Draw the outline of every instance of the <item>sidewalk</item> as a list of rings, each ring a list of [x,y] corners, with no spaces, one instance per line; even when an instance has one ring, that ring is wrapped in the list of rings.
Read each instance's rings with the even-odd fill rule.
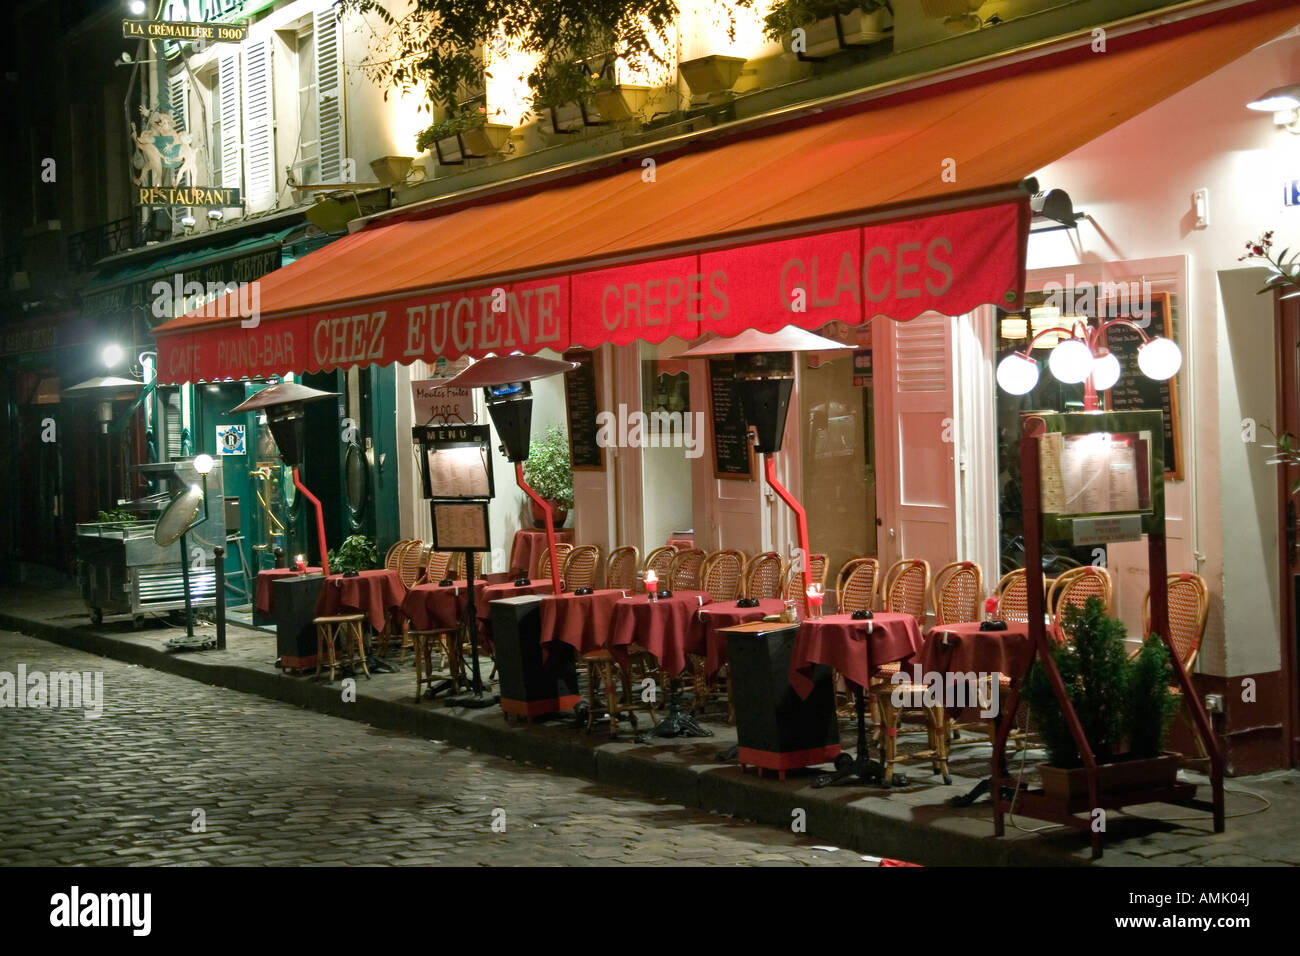
[[[272,633],[230,625],[226,651],[169,652],[162,645],[183,631],[152,622],[137,632],[128,621],[92,627],[79,597],[69,591],[0,590],[0,627],[104,656],[395,731],[399,731],[637,791],[687,806],[786,827],[799,809],[806,812],[806,833],[825,843],[929,865],[1300,865],[1300,772],[1288,771],[1228,779],[1226,833],[1214,835],[1208,812],[1168,805],[1148,805],[1111,815],[1103,859],[1091,862],[1086,836],[1074,830],[1050,828],[1042,821],[1020,817],[1009,824],[1006,838],[995,838],[988,799],[964,809],[949,808],[944,801],[967,790],[988,772],[988,744],[957,745],[950,761],[954,783],[945,786],[924,763],[898,767],[913,783],[891,790],[865,786],[813,789],[814,771],[791,773],[785,781],[760,777],[716,758],[735,742],[734,730],[719,720],[705,721],[715,737],[678,740],[652,738],[648,744],[610,740],[604,723],[590,736],[567,720],[508,725],[499,708],[454,709],[439,701],[416,702],[410,662],[396,673],[358,679],[356,702],[343,702],[339,684],[280,674],[275,665],[275,639]],[[113,690],[105,689],[105,716],[112,714]],[[852,748],[853,729],[842,726],[842,741]],[[1041,755],[1029,754],[1028,774]]]

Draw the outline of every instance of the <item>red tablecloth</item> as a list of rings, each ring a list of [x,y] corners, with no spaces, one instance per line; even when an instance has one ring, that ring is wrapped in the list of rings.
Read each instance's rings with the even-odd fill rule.
[[[608,638],[615,604],[625,596],[625,592],[618,589],[601,589],[580,597],[570,592],[545,597],[541,603],[540,642],[545,657],[551,642],[562,642],[573,647],[579,655],[602,647]]]
[[[699,653],[704,648],[694,645],[704,634],[692,627],[695,614],[704,605],[711,603],[711,597],[704,591],[685,590],[674,592],[672,597],[651,601],[648,595],[642,594],[620,599],[615,606],[609,648],[625,657],[629,645],[635,643],[655,657],[668,676],[675,676],[684,671],[687,653]]]
[[[668,539],[666,543],[668,546],[676,548],[680,550],[690,550],[694,548],[694,544],[693,537],[674,537]]]
[[[920,657],[921,666],[925,672],[947,673],[998,673],[1017,680],[1026,672],[1033,658],[1034,646],[1026,623],[1008,622],[1006,631],[980,631],[978,621],[934,627],[926,636]]]
[[[360,572],[356,577],[345,577],[340,574],[331,575],[326,578],[316,605],[315,612],[318,617],[361,611],[375,630],[382,630],[388,609],[400,608],[406,595],[406,591],[396,570],[378,569]]]
[[[728,662],[727,649],[727,635],[719,632],[723,628],[761,620],[764,616],[781,614],[785,603],[780,599],[760,599],[759,607],[741,609],[734,601],[709,604],[696,610],[692,626],[701,635],[690,642],[696,647],[704,646],[705,651],[707,675],[711,677]]]
[[[432,584],[419,585],[409,590],[401,608],[402,612],[411,622],[412,627],[417,630],[429,630],[457,626],[467,608],[469,591],[465,580],[461,579],[448,586]],[[480,648],[489,655],[493,652],[490,618],[490,602],[504,598],[535,594],[549,594],[554,589],[550,580],[530,581],[528,585],[517,586],[512,582],[493,584],[481,579],[476,579],[474,588],[476,617],[479,632]]]
[[[530,577],[538,577],[541,557],[547,548],[547,539],[545,530],[533,530],[521,529],[515,533],[509,564],[509,573],[513,576],[526,575]],[[557,543],[574,543],[574,533],[572,529],[555,529],[555,539]]]
[[[286,568],[278,568],[260,571],[256,578],[254,607],[264,615],[270,615],[273,610],[273,594],[272,583],[275,579],[280,578],[300,575],[296,569]],[[322,569],[318,567],[308,567],[307,574],[320,574]]]
[[[922,635],[914,617],[908,614],[876,612],[872,620],[854,620],[849,613],[802,620],[792,653],[789,670],[790,684],[801,697],[805,697],[813,690],[812,665],[821,664],[833,667],[847,679],[864,688],[868,686],[872,674],[885,663],[905,660],[921,650]]]

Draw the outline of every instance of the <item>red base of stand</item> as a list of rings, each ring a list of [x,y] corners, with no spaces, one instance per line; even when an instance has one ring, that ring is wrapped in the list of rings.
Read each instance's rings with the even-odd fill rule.
[[[581,700],[581,695],[565,695],[557,698],[528,701],[519,701],[501,697],[499,701],[502,710],[506,713],[518,716],[531,717],[572,710]]]
[[[737,749],[737,759],[742,769],[751,766],[761,769],[776,770],[782,780],[786,771],[832,762],[841,752],[841,746],[837,744],[807,750],[787,752],[772,752],[743,747]]]

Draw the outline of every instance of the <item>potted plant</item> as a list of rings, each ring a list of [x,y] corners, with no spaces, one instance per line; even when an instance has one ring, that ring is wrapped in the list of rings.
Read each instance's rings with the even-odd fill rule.
[[[347,576],[354,576],[362,571],[378,567],[379,559],[374,542],[364,535],[356,534],[347,537],[338,550],[331,549],[327,552],[331,573],[341,573]]]
[[[528,460],[524,464],[524,479],[541,498],[547,501],[552,509],[556,526],[562,526],[567,517],[568,512],[573,506],[573,475],[568,438],[564,430],[558,426],[551,426],[541,438],[532,441]],[[545,527],[545,517],[541,508],[533,501],[532,513],[536,527]]]
[[[1111,793],[1172,785],[1176,779],[1177,757],[1161,750],[1178,703],[1168,684],[1172,673],[1167,649],[1159,636],[1150,635],[1137,657],[1129,661],[1124,644],[1125,630],[1121,622],[1106,616],[1101,600],[1092,596],[1083,607],[1066,607],[1063,626],[1072,643],[1052,645],[1052,657],[1098,766],[1100,792]],[[1044,796],[1066,802],[1087,795],[1087,780],[1081,755],[1044,667],[1036,661],[1026,680],[1024,696],[1049,758],[1040,768]]]
[[[452,165],[462,162],[467,158],[481,158],[501,152],[508,142],[512,128],[509,124],[489,123],[485,114],[478,112],[462,112],[453,114],[423,130],[417,138],[417,150],[422,152],[432,147],[435,151],[439,164]]]
[[[892,7],[888,0],[778,0],[764,19],[764,35],[770,39],[780,41],[787,52],[795,52],[808,57],[822,57],[837,52],[849,44],[864,44],[878,41],[888,36],[892,28]],[[800,51],[794,48],[795,29],[803,30],[804,46]]]

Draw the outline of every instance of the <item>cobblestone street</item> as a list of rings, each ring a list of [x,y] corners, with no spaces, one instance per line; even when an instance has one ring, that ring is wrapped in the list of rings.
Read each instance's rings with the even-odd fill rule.
[[[329,864],[508,865],[659,864],[694,865],[873,865],[849,850],[814,849],[814,840],[797,834],[646,799],[636,794],[315,713],[79,652],[16,634],[0,632],[0,670],[103,672],[103,715],[93,720],[77,709],[0,707],[0,793],[0,865]]]

